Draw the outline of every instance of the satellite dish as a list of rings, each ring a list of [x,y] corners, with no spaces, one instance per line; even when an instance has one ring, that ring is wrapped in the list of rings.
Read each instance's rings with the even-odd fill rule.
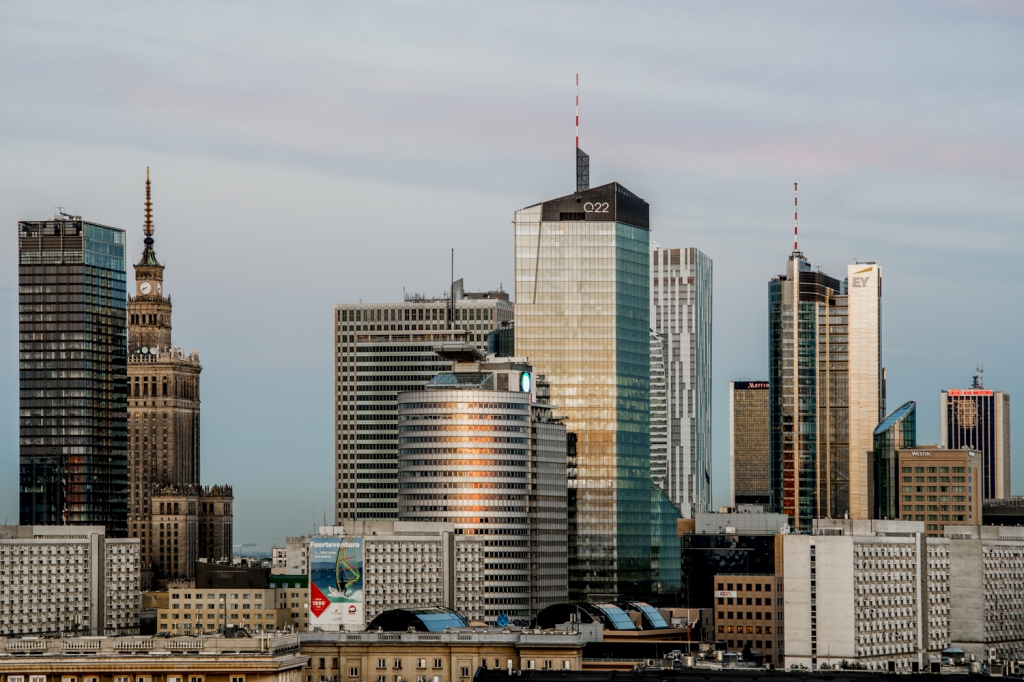
[[[147,347],[142,347],[141,349],[141,353],[146,354],[150,351],[149,350]]]
[[[497,616],[496,623],[499,627],[503,627],[509,625],[509,619],[507,615],[502,613]]]

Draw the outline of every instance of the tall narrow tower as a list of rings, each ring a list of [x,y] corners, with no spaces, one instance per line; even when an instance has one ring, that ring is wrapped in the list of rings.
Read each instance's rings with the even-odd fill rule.
[[[196,558],[219,559],[230,555],[231,515],[231,488],[221,485],[208,490],[200,487],[200,409],[199,376],[202,369],[198,352],[184,353],[171,342],[171,300],[164,290],[164,266],[158,261],[155,249],[150,177],[147,169],[143,251],[140,261],[135,264],[136,294],[128,300],[129,478],[129,536],[139,538],[145,589],[154,581],[191,577]]]

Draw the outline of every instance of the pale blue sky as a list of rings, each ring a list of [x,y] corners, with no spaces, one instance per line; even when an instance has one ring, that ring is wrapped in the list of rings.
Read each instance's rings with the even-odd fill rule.
[[[1019,265],[1024,249],[1024,8],[1013,2],[546,3],[2,3],[0,12],[0,224],[6,231],[0,258],[0,518],[17,519],[17,365],[16,220],[50,217],[56,206],[129,231],[130,258],[140,253],[144,170],[152,166],[157,249],[175,307],[174,340],[202,353],[202,482],[235,485],[237,542],[269,545],[310,529],[330,513],[332,494],[331,306],[338,301],[398,301],[403,289],[436,294],[447,288],[449,247],[456,247],[456,272],[470,288],[513,287],[512,212],[573,190],[573,74],[581,73],[582,146],[591,155],[593,185],[617,180],[651,203],[653,239],[667,247],[696,246],[714,258],[714,491],[717,504],[727,501],[727,381],[766,376],[767,279],[782,272],[791,246],[792,182],[801,184],[801,247],[812,263],[839,277],[854,258],[879,261],[884,272],[884,362],[889,372],[889,406],[919,400],[919,441],[937,442],[939,389],[968,384],[975,364],[984,364],[987,386],[1012,393],[1014,422],[1021,424],[1024,376],[1019,363],[1024,276]],[[1014,458],[1014,490],[1024,493],[1024,467]]]

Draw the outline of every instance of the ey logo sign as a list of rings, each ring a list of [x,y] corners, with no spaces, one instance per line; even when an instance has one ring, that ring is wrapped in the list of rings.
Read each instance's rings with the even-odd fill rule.
[[[862,288],[868,286],[868,282],[870,281],[870,277],[859,277],[855,276],[851,278],[852,280],[852,287],[857,288]],[[872,267],[868,267],[854,274],[859,274],[872,271]]]

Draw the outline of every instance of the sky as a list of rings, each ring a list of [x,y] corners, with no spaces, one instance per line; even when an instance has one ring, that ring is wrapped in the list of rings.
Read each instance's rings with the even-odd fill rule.
[[[16,221],[51,218],[57,208],[127,230],[129,261],[141,254],[145,169],[152,168],[156,248],[174,306],[173,340],[202,355],[202,483],[234,485],[237,551],[263,551],[332,518],[332,306],[341,302],[395,302],[406,292],[440,294],[449,286],[449,249],[468,289],[514,288],[512,212],[574,190],[574,79],[580,73],[581,146],[591,155],[591,186],[618,181],[651,204],[652,239],[666,247],[697,247],[713,259],[713,492],[716,506],[728,503],[728,381],[767,375],[767,281],[783,271],[792,246],[792,182],[800,182],[800,248],[814,265],[840,278],[854,260],[879,262],[883,271],[883,362],[888,372],[888,407],[918,400],[918,442],[939,441],[939,390],[966,386],[981,365],[986,387],[1011,393],[1012,421],[1021,425],[1024,376],[1019,360],[1024,324],[1024,5],[1012,2],[856,2],[233,3],[1,3],[0,13],[0,234],[0,376],[0,518],[17,522],[18,396]],[[1024,494],[1024,465],[1014,453],[1013,491]]]

